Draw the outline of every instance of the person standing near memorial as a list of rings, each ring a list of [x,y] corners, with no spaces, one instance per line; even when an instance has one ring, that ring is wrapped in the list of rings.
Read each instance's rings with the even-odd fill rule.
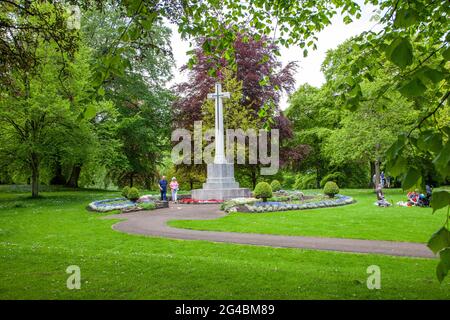
[[[172,196],[172,200],[175,204],[177,201],[177,193],[179,189],[179,185],[176,178],[174,177],[173,177],[169,186],[170,186]]]
[[[167,187],[168,183],[165,176],[162,176],[162,177],[158,184],[160,189],[161,195],[161,200],[163,201],[167,201]]]

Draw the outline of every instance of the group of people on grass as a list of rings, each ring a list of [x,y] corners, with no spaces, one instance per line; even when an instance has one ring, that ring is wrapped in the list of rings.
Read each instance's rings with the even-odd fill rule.
[[[426,192],[422,193],[417,189],[412,192],[409,192],[407,195],[408,201],[399,203],[397,204],[404,206],[415,206],[426,207],[430,206],[430,203],[432,194],[432,190],[431,186],[427,185],[426,186]]]
[[[161,200],[163,201],[167,201],[167,188],[168,186],[171,190],[171,199],[173,203],[177,202],[177,193],[179,189],[179,184],[177,181],[176,177],[172,177],[171,181],[169,184],[165,176],[162,176],[158,183],[161,195]]]
[[[419,189],[412,191],[407,193],[408,201],[401,201],[397,202],[397,205],[402,206],[408,207],[415,206],[426,207],[430,206],[430,204],[432,193],[432,188],[430,185],[426,185],[426,193],[420,193]],[[387,207],[392,205],[385,198],[383,191],[382,185],[378,184],[376,191],[377,200],[375,204],[382,207]]]

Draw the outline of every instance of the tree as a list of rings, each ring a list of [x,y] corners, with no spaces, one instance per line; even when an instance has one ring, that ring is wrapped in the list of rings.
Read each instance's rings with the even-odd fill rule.
[[[121,152],[124,156],[121,161],[117,161],[110,166],[108,175],[120,185],[128,184],[131,188],[135,183],[149,187],[157,174],[157,166],[161,164],[164,159],[164,153],[170,148],[170,125],[172,117],[170,108],[172,99],[171,92],[164,88],[165,83],[172,77],[171,68],[173,61],[169,44],[170,30],[166,27],[155,23],[151,29],[151,37],[141,40],[129,50],[120,50],[120,60],[128,61],[128,66],[120,72],[111,77],[104,85],[105,97],[113,101],[118,111],[118,119],[116,137],[121,143]],[[116,6],[106,7],[102,12],[94,10],[87,13],[84,18],[83,25],[83,36],[91,47],[95,48],[95,58],[100,59],[107,52],[111,42],[118,41],[117,46],[121,48],[126,47],[129,39],[123,39],[119,36],[127,26],[128,21],[121,13]]]
[[[320,183],[322,178],[327,172],[329,165],[327,158],[323,154],[322,149],[326,140],[337,126],[340,118],[338,109],[334,107],[332,97],[329,91],[325,88],[319,89],[306,84],[300,87],[289,99],[289,106],[286,112],[287,118],[293,123],[294,137],[291,143],[298,145],[304,145],[305,155],[302,161],[293,161],[290,167],[295,171],[306,171],[312,168],[316,174],[316,187],[320,189]]]
[[[242,83],[242,99],[241,104],[252,110],[254,118],[263,113],[263,121],[273,125],[274,115],[278,116],[279,111],[278,106],[281,94],[285,92],[289,93],[293,89],[295,81],[293,75],[296,69],[296,64],[291,62],[281,69],[281,64],[274,52],[279,49],[266,38],[256,40],[251,34],[236,34],[236,40],[232,43],[236,65],[229,65],[226,59],[213,60],[208,57],[204,51],[204,43],[210,43],[211,39],[203,38],[199,40],[196,48],[192,51],[195,56],[196,63],[190,67],[186,65],[182,67],[182,71],[189,70],[189,81],[176,86],[176,91],[182,96],[175,105],[178,112],[178,125],[187,128],[191,127],[194,121],[201,119],[200,109],[206,99],[207,94],[212,90],[216,81],[222,81],[225,75],[224,70],[232,70],[232,76]],[[211,71],[216,62],[220,64],[220,71],[217,75]],[[284,129],[287,133],[289,128]]]
[[[55,150],[69,150],[69,145],[77,145],[82,141],[89,143],[86,139],[90,136],[85,129],[87,124],[85,120],[87,116],[91,117],[95,115],[96,105],[89,102],[75,103],[78,99],[82,100],[83,96],[79,94],[68,97],[67,94],[81,82],[86,82],[85,66],[86,62],[80,54],[76,54],[74,61],[65,61],[67,74],[62,81],[58,76],[58,71],[61,61],[54,44],[43,44],[37,49],[36,56],[41,62],[34,73],[15,69],[14,78],[14,86],[8,91],[2,91],[3,98],[0,103],[0,122],[2,123],[3,139],[1,152],[3,161],[20,162],[26,165],[31,175],[32,191],[32,197],[38,197],[39,191],[40,169],[44,161],[55,155]],[[85,111],[87,110],[95,110],[89,116]],[[69,90],[63,93],[62,88]],[[78,69],[80,73],[73,72]]]

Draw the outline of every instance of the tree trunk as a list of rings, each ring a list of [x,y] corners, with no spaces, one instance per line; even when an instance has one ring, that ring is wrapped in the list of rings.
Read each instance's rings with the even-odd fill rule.
[[[377,157],[374,164],[375,174],[375,179],[374,188],[377,189],[378,185],[381,185],[380,180],[380,159],[378,155]],[[377,144],[376,147],[376,153],[377,155],[380,148],[380,144]]]
[[[320,189],[321,188],[320,183],[321,180],[320,169],[318,166],[316,169],[316,185],[317,189]]]
[[[78,188],[78,181],[80,176],[82,165],[80,164],[75,164],[72,168],[71,174],[68,181],[67,180],[66,186],[76,188]]]
[[[190,186],[190,190],[193,190],[193,182],[195,182],[191,179],[189,180]]]
[[[32,175],[31,179],[32,191],[32,198],[37,198],[39,195],[39,158],[37,154],[33,153],[31,155],[31,167]]]
[[[380,183],[380,164],[379,159],[377,159],[374,164],[375,174],[375,182],[374,186],[376,190],[377,187]]]
[[[51,185],[64,185],[65,183],[65,178],[62,173],[62,166],[58,158],[58,162],[57,160],[54,170],[54,175],[50,182]]]
[[[251,169],[251,173],[252,189],[254,190],[256,188],[257,180],[257,176],[255,170],[255,168],[253,168]]]
[[[370,187],[374,187],[375,188],[373,181],[373,178],[375,174],[375,162],[371,161],[369,161],[370,171],[370,182],[368,184],[369,189]]]
[[[130,188],[133,187],[133,175],[134,177],[133,173],[130,173],[129,178],[129,184]]]

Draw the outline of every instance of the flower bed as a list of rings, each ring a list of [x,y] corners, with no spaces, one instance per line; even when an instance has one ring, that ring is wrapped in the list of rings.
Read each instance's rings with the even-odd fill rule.
[[[131,201],[124,197],[111,199],[106,199],[92,202],[88,205],[89,209],[98,212],[106,212],[116,210],[127,211],[125,212],[141,209],[147,210],[151,210],[149,204],[155,203],[152,196],[142,196],[135,202]]]
[[[184,198],[186,199],[181,199],[179,202],[183,204],[216,204],[223,203],[223,200],[212,199],[206,200],[197,200],[190,198]]]
[[[137,206],[137,204],[125,198],[115,198],[113,199],[108,199],[91,202],[88,206],[91,210],[99,212],[106,212],[114,210],[120,210],[135,207]]]
[[[354,201],[352,197],[341,195],[337,195],[332,199],[325,198],[327,199],[318,198],[321,200],[315,202],[311,199],[298,203],[279,201],[270,201],[268,202],[254,201],[255,199],[249,198],[248,202],[243,204],[241,203],[234,203],[235,199],[228,201],[222,206],[224,211],[231,212],[250,212],[254,213],[265,212],[284,211],[289,210],[299,210],[319,208],[332,207],[345,205],[353,203]]]

